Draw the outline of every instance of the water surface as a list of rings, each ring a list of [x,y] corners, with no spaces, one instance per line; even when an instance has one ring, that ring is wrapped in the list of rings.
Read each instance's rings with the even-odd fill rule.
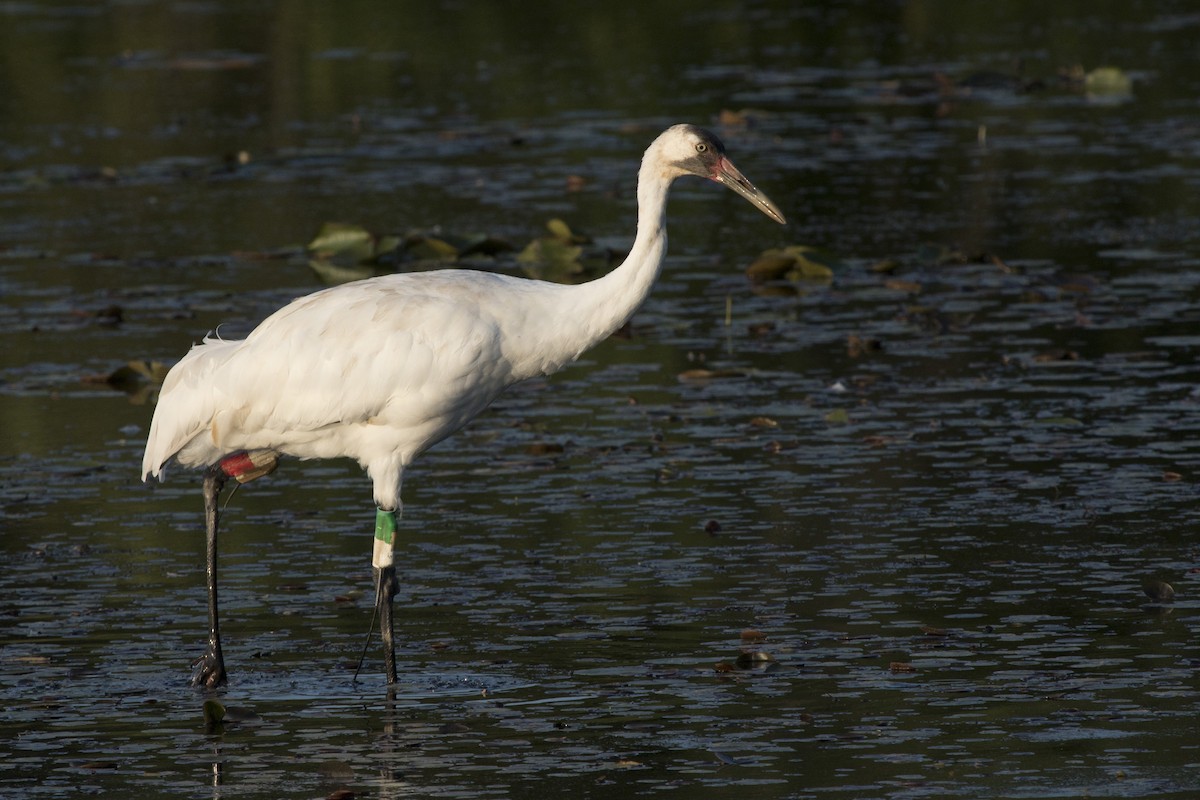
[[[362,797],[648,796],[906,798],[1192,797],[1200,781],[1197,747],[1197,323],[1199,18],[1185,5],[1010,4],[641,4],[635,9],[410,8],[363,1],[328,7],[264,3],[11,4],[0,9],[0,333],[0,548],[0,793],[6,796],[325,797],[345,788]],[[164,485],[137,480],[153,393],[125,394],[99,380],[132,358],[172,362],[209,329],[237,336],[287,300],[321,286],[302,249],[329,220],[398,235],[414,230],[488,234],[523,248],[555,216],[617,253],[633,239],[635,163],[657,131],[679,120],[712,126],[740,168],[785,210],[791,225],[778,228],[731,194],[697,181],[678,185],[670,207],[671,256],[662,280],[631,327],[558,376],[517,387],[471,426],[426,455],[406,479],[397,691],[386,693],[376,647],[358,683],[352,673],[370,619],[370,485],[353,463],[294,463],[236,493],[227,508],[220,566],[232,722],[208,728],[187,667],[204,645],[203,541],[198,476],[177,470]],[[744,270],[764,249],[800,244],[824,249],[833,279],[750,283]],[[1111,66],[1130,86],[1089,91],[1078,76]],[[468,266],[520,271],[513,254]]]

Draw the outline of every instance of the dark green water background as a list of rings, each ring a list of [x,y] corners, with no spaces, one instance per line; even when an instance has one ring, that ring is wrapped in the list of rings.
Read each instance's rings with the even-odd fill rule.
[[[963,798],[1196,797],[1200,781],[1197,620],[1200,351],[1200,14],[1187,2],[955,2],[329,3],[211,2],[0,3],[0,779],[0,797],[320,798],[345,788],[360,797]],[[363,681],[350,680],[370,613],[370,484],[353,463],[294,463],[237,493],[227,508],[221,578],[230,687],[219,696],[243,721],[207,730],[187,664],[204,649],[203,538],[198,476],[179,471],[153,487],[137,480],[151,405],[95,381],[131,359],[173,361],[209,329],[241,334],[283,302],[321,286],[301,248],[329,220],[396,235],[413,229],[484,233],[524,246],[555,216],[617,252],[632,240],[636,160],[658,130],[681,120],[713,127],[740,168],[786,211],[789,227],[775,226],[733,195],[698,180],[678,185],[670,210],[671,254],[663,279],[630,328],[554,378],[522,386],[419,462],[405,484],[398,695],[387,699],[374,649]],[[839,259],[832,280],[751,284],[743,270],[764,248],[819,246]],[[1105,66],[1128,90],[1076,79]],[[1146,594],[1158,581],[1175,587],[1173,603]]]

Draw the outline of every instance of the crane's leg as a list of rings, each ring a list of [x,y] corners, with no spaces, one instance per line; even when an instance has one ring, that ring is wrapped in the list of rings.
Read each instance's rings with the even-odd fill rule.
[[[209,619],[209,640],[206,652],[192,663],[193,671],[191,682],[193,686],[211,689],[226,684],[227,678],[220,638],[218,611],[217,565],[217,539],[219,520],[219,497],[227,479],[234,478],[239,484],[249,482],[272,472],[278,465],[278,455],[270,451],[255,451],[250,453],[240,452],[229,455],[205,471],[203,485],[206,526],[206,572]]]
[[[397,679],[393,632],[393,601],[399,587],[394,564],[394,550],[396,527],[396,511],[379,508],[377,512],[373,560],[373,564],[376,581],[376,608],[380,621],[380,629],[384,652],[386,681],[390,685],[396,684]]]
[[[217,566],[217,535],[219,519],[218,499],[227,478],[219,463],[207,469],[204,476],[203,488],[206,524],[206,572],[208,596],[209,626],[209,639],[207,652],[191,664],[194,669],[191,681],[193,686],[212,689],[225,684],[227,679],[220,639],[218,612]]]

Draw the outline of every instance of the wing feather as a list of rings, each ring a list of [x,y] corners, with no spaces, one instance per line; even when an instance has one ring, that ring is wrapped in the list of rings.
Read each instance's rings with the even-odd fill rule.
[[[268,449],[305,456],[317,440],[322,440],[320,455],[355,455],[352,436],[337,441],[337,431],[365,423],[389,425],[395,436],[411,435],[412,442],[397,441],[392,444],[418,452],[463,424],[513,381],[512,368],[505,360],[500,321],[488,310],[496,305],[486,302],[489,290],[504,292],[505,278],[486,274],[447,272],[389,276],[328,289],[293,301],[260,324],[244,341],[207,340],[190,351],[169,373],[160,395],[143,462],[143,477],[157,475],[172,456],[190,467],[212,462],[237,449]]]

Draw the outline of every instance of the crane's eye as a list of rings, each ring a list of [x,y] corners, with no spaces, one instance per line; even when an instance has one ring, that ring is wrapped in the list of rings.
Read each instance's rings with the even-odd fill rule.
[[[700,142],[695,145],[695,148],[698,153],[702,153],[707,152],[708,148],[707,144],[703,142]]]

